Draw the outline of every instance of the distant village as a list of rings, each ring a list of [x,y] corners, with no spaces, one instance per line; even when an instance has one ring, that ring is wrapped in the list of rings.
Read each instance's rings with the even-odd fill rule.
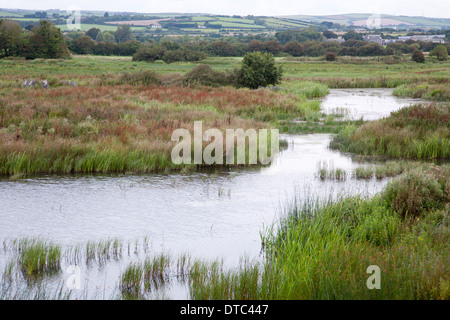
[[[419,35],[399,36],[396,38],[384,39],[381,35],[377,34],[367,34],[362,36],[364,41],[377,43],[381,45],[385,45],[389,43],[401,42],[405,42],[409,40],[414,41],[419,41],[437,43],[441,44],[446,43],[445,34],[432,35]],[[341,42],[345,42],[345,39],[341,38],[332,38],[327,41]],[[367,32],[367,30],[363,28],[358,28],[353,31],[360,33]],[[333,29],[329,29],[329,31],[334,31]]]

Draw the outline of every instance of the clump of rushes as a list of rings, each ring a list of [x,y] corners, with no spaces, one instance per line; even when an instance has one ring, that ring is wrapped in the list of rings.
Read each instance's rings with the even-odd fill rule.
[[[450,128],[448,124],[450,120],[450,104],[442,104],[438,105],[433,103],[424,105],[421,104],[405,107],[395,112],[391,112],[390,116],[385,118],[367,123],[358,128],[354,126],[347,126],[331,141],[330,147],[345,152],[349,152],[364,155],[393,158],[420,159],[446,159],[450,158]]]
[[[318,177],[322,180],[328,180],[345,181],[347,177],[347,173],[345,169],[337,168],[333,168],[331,163],[330,168],[328,168],[329,165],[325,162],[320,161],[317,165],[317,173]]]
[[[406,165],[400,162],[393,161],[389,161],[384,164],[385,165],[376,166],[375,169],[375,175],[377,179],[382,179],[388,177],[393,177],[398,175],[402,173],[405,169]]]
[[[20,253],[19,260],[19,264],[22,271],[27,278],[35,278],[44,274],[54,273],[60,271],[61,265],[61,248],[60,246],[47,241],[36,239],[24,239],[19,242],[18,249]]]
[[[122,255],[123,247],[123,243],[118,239],[109,239],[103,240],[97,242],[89,241],[86,244],[86,250],[85,248],[86,256],[86,263],[90,263],[95,260],[98,264],[103,264],[112,259],[119,259]]]
[[[357,179],[365,179],[367,180],[372,178],[373,174],[373,168],[371,167],[359,167],[355,169],[355,175]]]
[[[164,254],[160,254],[152,258],[147,258],[144,262],[143,266],[144,282],[144,286],[145,290],[150,290],[153,286],[156,290],[167,281],[168,281],[171,261],[169,256]]]
[[[294,94],[304,99],[309,98],[317,98],[325,96],[329,93],[329,89],[327,85],[321,83],[310,81],[288,81],[290,82],[285,82],[281,84],[282,88],[286,90],[286,92]]]
[[[141,293],[141,282],[143,278],[143,270],[142,266],[138,263],[131,263],[125,270],[121,275],[120,281],[120,285],[119,285],[122,295],[125,299],[135,299],[140,297]]]

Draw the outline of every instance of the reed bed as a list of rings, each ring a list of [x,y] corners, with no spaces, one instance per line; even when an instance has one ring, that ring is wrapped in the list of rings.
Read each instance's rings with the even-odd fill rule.
[[[331,148],[338,149],[345,152],[351,152],[364,155],[393,158],[412,159],[426,160],[427,159],[446,159],[450,158],[450,130],[448,126],[450,111],[450,105],[446,104],[442,104],[438,105],[434,104],[420,105],[405,107],[396,112],[392,112],[390,116],[385,118],[367,123],[358,128],[353,125],[349,125],[341,130],[339,134],[333,138],[330,144]]]
[[[52,274],[60,271],[61,263],[61,247],[58,245],[52,242],[40,239],[34,239],[25,238],[14,241],[11,245],[18,253],[17,263],[20,270],[26,279],[35,279],[41,277],[46,274]],[[10,262],[6,268],[9,279],[12,276],[13,262]]]
[[[426,82],[418,83],[406,84],[400,85],[395,88],[393,94],[400,97],[409,97],[440,101],[450,101],[450,91],[448,82],[444,83],[435,84]]]
[[[171,169],[180,170],[181,166],[174,165],[170,159],[170,152],[175,143],[171,141],[171,134],[175,129],[184,128],[193,131],[193,121],[203,120],[203,129],[216,128],[224,132],[228,128],[257,129],[273,127],[271,121],[296,116],[299,111],[311,108],[294,96],[277,93],[267,90],[250,91],[245,89],[223,88],[187,88],[162,86],[120,85],[113,86],[68,88],[60,87],[48,90],[24,89],[5,90],[0,92],[4,96],[0,110],[0,174],[19,177],[24,174],[46,173],[107,172],[150,172]]]
[[[334,168],[334,164],[333,163],[329,163],[325,161],[319,161],[317,164],[317,176],[318,176],[320,180],[327,180],[344,181],[346,180],[348,175],[346,170],[341,168]]]
[[[194,293],[200,299],[323,299],[327,300],[334,299],[450,299],[449,283],[448,246],[450,219],[448,211],[448,193],[443,192],[448,186],[448,166],[440,169],[432,166],[424,168],[419,167],[389,184],[386,189],[373,198],[345,197],[335,200],[320,201],[312,199],[304,201],[294,201],[286,209],[286,215],[281,219],[277,228],[269,228],[262,237],[266,256],[264,265],[253,264],[249,267],[236,273],[223,273],[210,278],[210,282],[197,281]],[[366,272],[369,265],[378,265],[381,271],[381,290],[369,290],[366,284],[369,276]],[[432,205],[416,205],[404,199],[403,190],[425,204],[430,194],[438,193]],[[409,203],[409,212],[416,215],[414,221],[408,218],[396,207],[397,201]],[[242,280],[239,285],[231,286],[232,279]],[[418,195],[414,190],[420,183],[422,188]],[[408,182],[412,176],[417,176],[413,184]],[[433,185],[431,178],[441,182]],[[238,288],[246,288],[242,293]]]

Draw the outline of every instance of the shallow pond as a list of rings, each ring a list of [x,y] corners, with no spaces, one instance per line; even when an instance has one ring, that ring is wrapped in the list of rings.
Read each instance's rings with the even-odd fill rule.
[[[189,253],[191,257],[208,259],[223,258],[226,264],[232,265],[238,262],[241,257],[258,258],[261,250],[260,233],[278,219],[287,203],[295,197],[324,196],[354,193],[370,195],[378,191],[386,184],[387,180],[357,180],[351,177],[352,171],[360,164],[347,155],[328,149],[330,135],[324,134],[282,136],[288,141],[288,146],[269,167],[259,168],[219,169],[213,172],[202,172],[167,174],[125,175],[53,175],[32,177],[16,181],[0,179],[0,239],[5,240],[26,237],[41,237],[69,247],[91,241],[115,238],[131,243],[148,239],[148,252],[166,252],[172,254]],[[411,100],[394,98],[391,90],[380,89],[331,90],[330,95],[323,99],[323,108],[343,107],[357,108],[356,117],[361,113],[366,120],[378,118],[411,102]],[[124,259],[104,268],[82,271],[89,283],[91,291],[102,286],[108,299],[116,286],[120,273],[131,259],[142,259],[142,254],[134,258]],[[321,181],[317,175],[319,164],[346,170],[348,174],[346,181]],[[169,298],[186,298],[186,290],[172,290]],[[0,267],[4,265],[9,253],[0,253]]]
[[[393,89],[381,88],[377,88],[375,89],[330,89],[330,93],[321,99],[321,108],[327,113],[340,113],[349,119],[356,120],[363,118],[363,120],[375,120],[389,115],[391,111],[395,111],[406,105],[424,102],[422,99],[404,98],[397,97],[393,95]]]

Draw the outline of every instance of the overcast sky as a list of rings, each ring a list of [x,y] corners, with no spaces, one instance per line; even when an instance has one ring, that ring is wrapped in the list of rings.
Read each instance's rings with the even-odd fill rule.
[[[64,1],[50,0],[0,0],[0,8],[43,9],[66,9],[73,5],[83,10],[118,11],[157,13],[168,12],[203,13],[234,15],[294,15],[298,14],[313,15],[322,15],[348,13],[381,13],[398,15],[419,16],[450,18],[450,0],[444,0],[330,0],[326,1],[286,0],[182,0],[147,0],[143,1],[133,0],[68,0]]]

